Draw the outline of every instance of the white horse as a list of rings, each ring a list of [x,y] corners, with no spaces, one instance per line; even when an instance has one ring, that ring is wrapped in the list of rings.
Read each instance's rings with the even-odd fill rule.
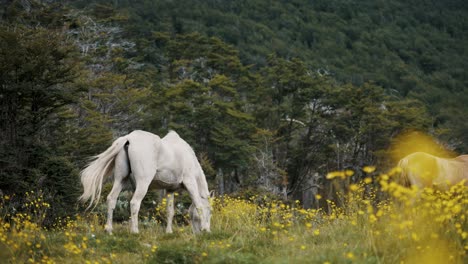
[[[422,152],[416,152],[407,156],[400,160],[398,166],[402,171],[400,176],[403,183],[414,185],[421,189],[425,187],[434,187],[442,190],[446,190],[450,187],[464,180],[465,180],[465,185],[468,186],[468,155],[464,155],[451,159],[441,158]]]
[[[81,180],[84,190],[80,200],[85,202],[91,200],[88,208],[98,203],[101,192],[102,184],[104,180],[114,174],[114,183],[112,189],[107,197],[108,210],[107,221],[105,228],[107,232],[112,233],[112,218],[117,198],[123,187],[123,181],[129,179],[135,184],[135,191],[130,202],[131,216],[131,233],[138,233],[138,215],[141,203],[150,185],[160,189],[168,190],[167,215],[167,225],[166,232],[171,233],[174,213],[174,191],[184,187],[188,192],[192,200],[192,204],[189,209],[193,231],[197,233],[201,231],[210,231],[211,207],[209,201],[209,192],[207,182],[203,171],[191,147],[175,132],[171,131],[163,138],[148,132],[137,130],[114,141],[112,145],[102,153],[96,156],[81,173]]]

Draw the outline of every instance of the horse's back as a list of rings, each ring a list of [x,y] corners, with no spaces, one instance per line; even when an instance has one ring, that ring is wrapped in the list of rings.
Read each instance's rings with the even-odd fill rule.
[[[427,153],[421,152],[416,152],[407,156],[400,161],[400,164],[404,164],[404,168],[402,168],[411,184],[420,187],[438,186],[438,188],[444,189],[461,181],[467,174],[467,166],[468,162],[464,162],[464,159],[468,157],[468,156],[461,158],[450,159],[437,157]]]
[[[136,140],[154,140],[161,139],[157,135],[146,131],[140,130],[135,130],[128,134],[127,137],[128,138]]]
[[[192,160],[197,158],[193,150],[189,144],[184,140],[174,131],[170,131],[162,140],[163,143],[168,146],[171,146],[172,151],[180,158],[187,160],[194,161]]]
[[[162,140],[162,149],[170,151],[172,156],[174,157],[172,165],[174,168],[178,168],[181,172],[182,177],[195,177],[198,181],[205,178],[203,171],[194,151],[190,145],[184,140],[174,131],[170,131]]]
[[[170,131],[166,136],[161,139],[161,143],[158,152],[157,157],[158,173],[171,174],[178,178],[180,181],[184,171],[194,171],[198,163],[194,152],[188,143],[183,140],[176,132]]]
[[[465,162],[463,163],[468,164],[468,155],[461,155],[459,156],[458,156],[454,159],[461,162]]]

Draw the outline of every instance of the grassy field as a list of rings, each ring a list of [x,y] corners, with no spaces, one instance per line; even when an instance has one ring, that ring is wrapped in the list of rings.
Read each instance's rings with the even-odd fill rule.
[[[338,206],[330,201],[323,201],[328,210],[302,209],[298,201],[282,202],[259,196],[245,198],[222,196],[213,199],[212,232],[194,235],[189,225],[178,223],[173,234],[164,234],[165,224],[153,218],[140,220],[140,234],[130,234],[128,224],[116,224],[113,235],[105,234],[102,223],[104,218],[99,214],[74,217],[58,222],[54,228],[44,229],[40,224],[51,205],[45,203],[37,193],[27,193],[31,201],[24,205],[21,213],[14,213],[9,202],[12,197],[2,196],[0,202],[2,213],[0,220],[0,262],[5,263],[245,263],[467,263],[468,237],[468,189],[460,184],[443,193],[429,189],[423,191],[402,187],[392,181],[393,172],[367,178],[358,184],[349,184],[349,172],[329,173],[328,178],[343,190]],[[154,210],[164,220],[164,207],[162,202]]]

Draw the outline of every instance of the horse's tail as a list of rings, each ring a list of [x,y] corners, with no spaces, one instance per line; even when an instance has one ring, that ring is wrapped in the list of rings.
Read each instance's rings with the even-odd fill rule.
[[[93,204],[97,204],[99,200],[104,179],[108,178],[112,173],[114,168],[115,158],[119,152],[129,140],[124,136],[117,139],[113,143],[109,148],[100,154],[94,157],[93,156],[94,160],[89,163],[86,168],[81,171],[81,182],[83,186],[84,190],[83,194],[79,198],[80,201],[85,202],[89,200],[91,201],[87,209],[89,209]]]
[[[406,157],[402,159],[399,162],[397,167],[400,169],[400,172],[398,176],[398,184],[405,186],[409,186],[410,185],[410,181],[408,177],[409,177],[408,172],[408,160]]]

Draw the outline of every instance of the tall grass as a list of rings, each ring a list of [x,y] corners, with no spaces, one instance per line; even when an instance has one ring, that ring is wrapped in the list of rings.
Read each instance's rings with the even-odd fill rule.
[[[113,236],[106,234],[103,228],[103,218],[98,214],[72,217],[60,220],[51,228],[42,227],[41,222],[52,205],[43,202],[40,193],[27,193],[28,199],[20,208],[13,208],[9,195],[0,198],[1,213],[0,224],[0,261],[8,263],[309,263],[467,263],[468,237],[468,190],[461,183],[444,192],[429,189],[421,190],[401,186],[392,181],[396,170],[380,175],[373,175],[373,169],[367,169],[370,176],[361,182],[347,185],[347,190],[340,195],[342,206],[337,206],[331,201],[326,201],[330,210],[326,212],[320,209],[303,209],[298,201],[284,202],[272,200],[267,197],[253,196],[247,199],[227,196],[217,197],[212,200],[213,209],[212,232],[194,235],[184,220],[175,225],[174,234],[165,234],[160,220],[145,220],[139,234],[130,234],[127,224],[116,224]],[[353,175],[348,172],[336,172],[328,175],[328,179],[339,184]],[[162,202],[153,209],[163,219],[165,213]],[[389,199],[375,199],[385,196]]]

